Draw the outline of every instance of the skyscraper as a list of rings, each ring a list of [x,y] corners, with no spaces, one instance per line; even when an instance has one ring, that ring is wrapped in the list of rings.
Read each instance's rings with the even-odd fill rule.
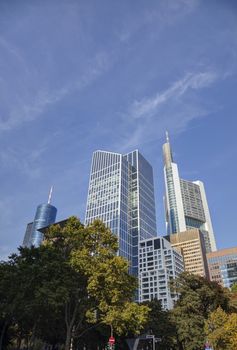
[[[56,207],[53,206],[49,203],[51,202],[52,188],[51,189],[49,194],[48,203],[40,204],[37,208],[34,220],[33,222],[28,224],[26,230],[23,242],[23,246],[28,247],[33,246],[38,247],[41,243],[43,239],[43,233],[40,232],[39,229],[54,223],[56,218],[57,211]]]
[[[138,275],[138,251],[139,241],[148,238],[156,237],[156,224],[153,175],[153,171],[151,166],[145,158],[136,150],[125,155],[98,150],[93,153],[88,193],[85,221],[85,225],[91,223],[95,218],[99,218],[110,228],[113,233],[117,235],[119,244],[119,254],[127,258],[130,263],[130,270],[134,275]]]
[[[173,160],[172,152],[169,140],[168,133],[166,133],[166,142],[163,146],[164,167],[165,187],[166,188],[165,203],[167,234],[171,234],[185,231],[193,228],[197,228],[202,232],[205,242],[206,251],[208,252],[216,250],[216,244],[210,215],[207,201],[204,186],[201,181],[188,181],[180,178],[177,164]]]

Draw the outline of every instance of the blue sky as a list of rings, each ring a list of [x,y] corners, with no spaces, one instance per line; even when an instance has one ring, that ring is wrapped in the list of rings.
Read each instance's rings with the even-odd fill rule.
[[[179,165],[181,177],[192,180],[201,179],[205,185],[218,248],[237,246],[235,219],[236,215],[237,131],[236,113],[237,109],[237,1],[173,0],[146,1],[76,0],[7,1],[1,0],[0,5],[0,193],[0,257],[4,258],[21,244],[27,223],[33,219],[37,205],[46,202],[50,185],[54,185],[53,203],[58,209],[58,220],[74,215],[84,218],[91,157],[94,150],[101,149],[124,153],[138,148],[154,167],[158,232],[163,235],[165,228],[162,198],[164,190],[162,151],[165,129],[169,130],[175,160]]]

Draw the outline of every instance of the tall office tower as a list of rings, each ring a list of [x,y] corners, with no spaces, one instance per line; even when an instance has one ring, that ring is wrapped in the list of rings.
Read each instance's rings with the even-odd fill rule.
[[[98,150],[93,153],[88,193],[85,221],[85,224],[90,224],[94,219],[99,218],[110,228],[113,233],[117,235],[119,244],[119,254],[127,258],[130,263],[130,272],[135,275],[138,275],[138,246],[140,240],[157,236],[156,229],[155,203],[154,196],[153,173],[152,167],[142,155],[136,150],[126,155]]]
[[[177,164],[173,160],[172,152],[169,140],[168,133],[166,133],[166,142],[163,146],[164,167],[165,187],[166,188],[165,203],[167,234],[171,234],[188,230],[194,228],[198,228],[202,233],[204,237],[206,250],[208,252],[216,250],[216,244],[210,215],[203,183],[200,181],[188,181],[180,178]]]
[[[29,223],[28,222],[26,229],[24,237],[22,246],[25,247],[30,247],[31,235],[32,230],[33,222]]]
[[[223,249],[213,252],[207,254],[207,259],[209,271],[210,279],[217,282],[223,286],[229,288],[235,283],[237,283],[237,247],[231,248]]]
[[[29,223],[27,226],[23,242],[23,246],[28,247],[34,246],[37,247],[40,245],[43,239],[43,233],[40,232],[39,229],[54,223],[56,218],[57,210],[55,207],[50,204],[51,200],[52,192],[52,187],[49,194],[48,203],[42,204],[38,206],[36,212],[35,217],[33,223]]]
[[[149,301],[156,298],[161,301],[162,307],[164,309],[173,309],[174,301],[178,299],[178,295],[171,292],[170,287],[170,281],[176,278],[180,273],[184,271],[184,266],[182,254],[172,248],[171,244],[163,237],[158,237],[144,240],[140,242],[139,255],[139,302]]]
[[[181,232],[174,234],[172,234],[166,237],[170,242],[172,247],[181,253],[183,257],[184,263],[184,269],[189,272],[195,274],[199,275],[208,279],[209,279],[208,267],[207,263],[206,254],[205,243],[203,235],[199,229],[192,229],[187,231]]]

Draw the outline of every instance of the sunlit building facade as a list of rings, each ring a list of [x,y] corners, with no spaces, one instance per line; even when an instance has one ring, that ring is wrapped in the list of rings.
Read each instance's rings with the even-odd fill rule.
[[[119,244],[119,254],[127,258],[130,263],[130,272],[135,275],[138,275],[138,248],[140,240],[156,236],[156,224],[153,175],[153,171],[151,166],[145,158],[136,150],[124,155],[117,153],[102,151],[94,151],[92,160],[87,201],[85,221],[87,225],[93,222],[94,219],[99,218],[117,235]]]
[[[195,228],[199,229],[202,233],[205,241],[206,252],[216,251],[216,244],[209,210],[207,200],[203,183],[200,181],[188,181],[180,178],[177,164],[173,160],[172,151],[167,133],[166,138],[166,142],[163,146],[164,168],[165,187],[166,191],[165,196],[165,206],[167,233],[168,235],[184,231]]]
[[[181,253],[172,248],[171,244],[163,237],[157,237],[140,241],[139,250],[139,302],[150,301],[156,299],[160,300],[163,309],[172,309],[174,305],[175,300],[177,300],[178,295],[170,291],[170,282],[185,270],[184,269],[183,258]]]
[[[219,283],[224,287],[231,288],[232,284],[237,283],[237,247],[232,248],[228,248],[219,250],[215,252],[208,253],[207,258],[209,270],[210,279]]]
[[[38,230],[49,225],[55,223],[57,212],[57,208],[50,204],[52,192],[52,188],[51,188],[49,196],[48,203],[40,204],[37,208],[35,216],[33,222],[28,224],[26,230],[23,242],[23,246],[25,247],[29,247],[33,246],[37,247],[42,243],[43,237],[43,233]]]
[[[193,274],[199,275],[208,279],[209,279],[208,267],[207,263],[206,254],[205,243],[203,235],[200,230],[195,228],[190,230],[185,231],[169,235],[167,238],[170,242],[172,247],[178,251],[182,254],[184,262],[184,270]]]

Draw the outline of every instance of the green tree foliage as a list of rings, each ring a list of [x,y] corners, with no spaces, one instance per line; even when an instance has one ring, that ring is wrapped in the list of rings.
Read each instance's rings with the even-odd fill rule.
[[[157,347],[161,350],[172,349],[176,346],[176,328],[171,315],[170,311],[162,309],[161,302],[155,298],[154,300],[147,302],[142,303],[147,305],[150,309],[148,321],[143,328],[143,332],[147,334],[154,334],[156,338],[159,338],[160,340]]]
[[[204,327],[205,321],[208,317],[209,313],[215,310],[220,306],[225,310],[229,310],[229,301],[228,296],[224,289],[215,282],[210,282],[204,278],[186,272],[180,275],[172,284],[172,288],[179,294],[179,298],[172,313],[174,321],[176,325],[177,339],[180,349],[189,350],[197,350],[201,349],[205,341]]]
[[[231,304],[231,305],[233,312],[237,312],[237,283],[233,284],[230,291],[229,292],[229,296]]]
[[[98,324],[103,323],[108,326],[112,325],[117,334],[121,334],[130,329],[135,332],[139,332],[148,315],[148,308],[131,302],[136,288],[136,280],[128,274],[128,263],[123,258],[116,255],[118,247],[117,238],[98,220],[88,227],[84,227],[77,218],[72,217],[62,225],[52,225],[45,234],[45,240],[42,246],[38,248],[20,248],[19,255],[12,256],[8,263],[0,265],[1,282],[0,287],[1,302],[0,307],[0,315],[3,328],[1,335],[2,342],[8,327],[14,328],[20,343],[23,337],[25,345],[32,346],[38,338],[48,343],[53,344],[64,342],[66,350],[70,348],[72,339],[75,341],[90,323]]]
[[[228,317],[228,319],[226,323],[225,322],[225,327],[226,341],[228,345],[228,350],[236,350],[237,348],[237,314],[235,313],[231,313]]]
[[[228,315],[225,311],[224,312],[220,306],[216,310],[211,313],[210,314],[206,322],[205,323],[205,333],[208,340],[213,346],[216,350],[222,350],[227,349],[225,327],[224,327],[228,319]]]
[[[208,339],[213,346],[215,350],[237,350],[237,314],[235,313],[228,314],[220,308],[218,309],[214,311],[209,315],[208,319],[205,324],[205,331]]]

